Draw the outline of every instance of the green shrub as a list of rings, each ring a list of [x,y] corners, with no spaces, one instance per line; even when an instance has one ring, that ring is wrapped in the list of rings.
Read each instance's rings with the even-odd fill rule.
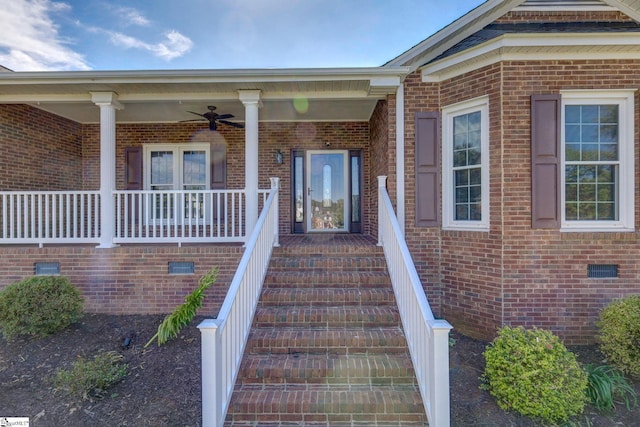
[[[102,397],[109,388],[126,377],[128,365],[121,363],[123,357],[115,352],[107,352],[101,351],[91,360],[87,360],[81,357],[73,363],[72,368],[67,370],[61,369],[57,370],[53,380],[55,386],[65,390],[75,397],[86,399],[94,397]]]
[[[616,402],[620,402],[624,403],[628,410],[637,404],[637,396],[635,390],[629,383],[622,372],[611,366],[607,365],[586,365],[585,369],[588,375],[588,380],[587,395],[594,406],[600,410],[606,412],[611,412],[615,407]]]
[[[35,276],[8,286],[0,292],[0,327],[4,336],[9,340],[19,335],[44,336],[55,333],[65,328],[80,318],[82,313],[83,301],[79,291],[71,284],[67,278],[60,276]]]
[[[502,409],[517,411],[523,415],[541,419],[546,422],[565,422],[569,417],[582,413],[586,400],[587,374],[578,363],[575,355],[568,350],[552,332],[540,329],[526,330],[521,327],[515,328],[505,327],[500,330],[497,338],[489,345],[484,353],[486,366],[483,378],[484,383],[482,387],[488,390],[496,399]]]
[[[597,325],[600,331],[601,350],[606,356],[609,362],[626,374],[640,379],[640,295],[634,295],[611,303],[601,312],[600,319]]]

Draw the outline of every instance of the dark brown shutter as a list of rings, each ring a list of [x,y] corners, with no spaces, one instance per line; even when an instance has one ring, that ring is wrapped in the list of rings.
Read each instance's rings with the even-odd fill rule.
[[[227,185],[226,178],[227,178],[227,174],[226,167],[227,169],[226,152],[226,144],[211,144],[211,189],[226,189]]]
[[[415,154],[416,184],[415,202],[416,210],[416,226],[430,227],[439,226],[440,220],[439,216],[440,208],[440,171],[439,138],[440,126],[438,113],[425,112],[415,114]]]
[[[531,139],[532,173],[532,228],[559,228],[561,211],[560,184],[561,172],[560,155],[561,143],[560,139],[561,113],[561,97],[558,93],[550,95],[532,95],[531,100]]]
[[[143,174],[142,176],[143,161],[142,146],[138,146],[134,147],[125,147],[125,190],[143,190]]]

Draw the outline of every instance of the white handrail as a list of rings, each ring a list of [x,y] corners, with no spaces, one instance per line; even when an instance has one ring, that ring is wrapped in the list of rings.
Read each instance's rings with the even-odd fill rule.
[[[0,244],[37,244],[41,246],[46,243],[99,243],[100,205],[100,195],[98,191],[6,191],[0,193]]]
[[[206,319],[197,327],[201,330],[202,342],[202,411],[203,427],[223,425],[229,403],[234,387],[265,276],[274,246],[278,246],[278,178],[272,178],[272,189],[250,238],[221,308],[216,319]]]
[[[380,176],[378,180],[378,212],[379,242],[383,248],[401,317],[404,330],[429,423],[431,427],[448,427],[450,423],[449,372],[449,332],[453,327],[444,320],[435,319],[425,294],[386,190],[386,176]]]

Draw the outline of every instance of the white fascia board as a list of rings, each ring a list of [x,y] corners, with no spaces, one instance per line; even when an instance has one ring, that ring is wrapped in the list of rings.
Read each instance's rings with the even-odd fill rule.
[[[240,69],[218,70],[165,70],[103,71],[36,72],[24,72],[4,73],[0,74],[0,85],[17,84],[80,84],[89,83],[93,84],[108,83],[231,83],[264,82],[315,81],[350,80],[368,80],[383,76],[403,76],[409,73],[409,67],[395,67],[342,68],[290,69]]]
[[[436,57],[457,43],[478,31],[516,7],[523,3],[526,0],[489,0],[479,6],[407,51],[385,64],[384,67],[389,66],[398,66],[415,62],[411,67],[412,72],[417,69],[424,63]]]
[[[438,82],[500,61],[533,59],[537,60],[588,59],[637,59],[640,55],[640,33],[615,33],[563,34],[560,39],[555,33],[533,35],[507,34],[429,65],[424,66],[421,70],[422,82]],[[592,48],[604,46],[625,46],[629,48],[628,52],[613,51],[597,51]],[[552,51],[553,48],[573,48],[583,47],[587,50],[580,51]],[[523,52],[523,48],[537,49],[534,52]],[[545,48],[550,48],[547,52],[538,51]]]

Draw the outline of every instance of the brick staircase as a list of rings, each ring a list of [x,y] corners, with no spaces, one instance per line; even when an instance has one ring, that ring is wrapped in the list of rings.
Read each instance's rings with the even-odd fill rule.
[[[233,395],[227,413],[225,426],[291,426],[296,425],[331,426],[425,426],[427,423],[382,250],[367,236],[332,235],[308,236],[285,236],[281,241],[281,247],[275,249],[267,274]]]

